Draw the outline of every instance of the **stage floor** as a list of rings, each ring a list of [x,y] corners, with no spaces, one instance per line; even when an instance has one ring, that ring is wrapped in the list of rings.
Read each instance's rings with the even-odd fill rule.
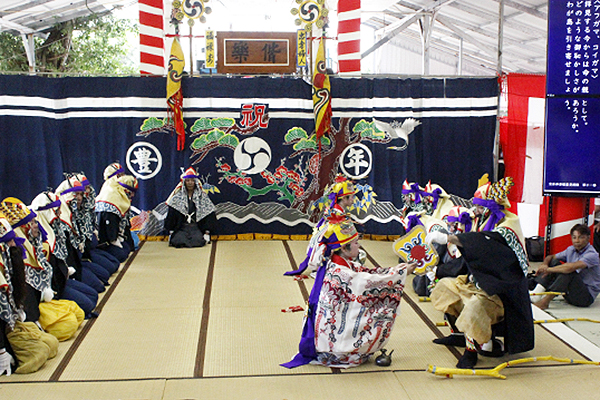
[[[58,355],[35,374],[0,376],[0,400],[126,399],[176,400],[181,399],[339,399],[343,398],[442,399],[519,399],[535,396],[582,398],[596,392],[600,374],[599,366],[565,364],[552,361],[540,361],[508,367],[502,371],[505,380],[490,377],[454,375],[453,379],[426,372],[428,365],[453,368],[462,350],[435,345],[430,340],[448,333],[441,314],[428,302],[421,302],[408,283],[391,339],[386,347],[394,351],[392,366],[379,368],[372,360],[357,368],[341,370],[308,365],[291,370],[278,366],[295,356],[302,324],[303,312],[281,312],[291,306],[304,306],[313,280],[297,282],[282,273],[295,267],[303,260],[307,241],[218,241],[199,249],[176,249],[168,247],[166,242],[145,242],[113,278],[98,307],[100,315],[97,319],[85,321],[75,338],[60,344]],[[600,361],[600,350],[594,342],[600,327],[591,321],[575,324],[554,323],[536,324],[536,346],[533,351],[497,359],[481,357],[477,369],[492,368],[506,361],[528,357],[552,356],[566,359]],[[554,301],[547,313],[534,308],[534,318],[547,320],[580,316],[600,320],[600,305],[582,311]],[[390,267],[398,262],[390,242],[361,241],[371,263]],[[581,335],[573,330],[580,324]]]

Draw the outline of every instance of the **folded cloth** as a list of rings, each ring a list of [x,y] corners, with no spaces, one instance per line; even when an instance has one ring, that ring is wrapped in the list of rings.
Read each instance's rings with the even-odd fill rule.
[[[38,326],[33,322],[23,322],[17,321],[13,330],[6,334],[18,362],[18,368],[13,372],[22,374],[35,372],[41,368],[47,360],[56,356],[58,349],[58,339],[52,335],[40,330]]]
[[[39,323],[46,332],[53,335],[60,341],[64,341],[70,339],[75,333],[83,321],[85,316],[84,312],[74,301],[66,300],[53,300],[49,302],[44,302],[39,304],[40,314]]]

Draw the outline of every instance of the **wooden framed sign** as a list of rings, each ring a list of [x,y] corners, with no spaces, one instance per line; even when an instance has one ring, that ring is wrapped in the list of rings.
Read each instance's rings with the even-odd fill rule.
[[[296,71],[297,36],[296,32],[217,32],[217,73],[250,73],[254,74],[283,73],[292,73]]]

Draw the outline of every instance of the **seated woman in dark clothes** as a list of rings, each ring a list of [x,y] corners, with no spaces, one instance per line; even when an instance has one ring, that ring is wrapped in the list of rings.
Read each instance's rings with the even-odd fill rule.
[[[166,230],[170,231],[170,236],[169,245],[177,248],[184,247],[201,247],[210,242],[210,236],[214,231],[216,224],[216,219],[215,206],[203,190],[199,177],[193,168],[188,168],[181,177],[181,181],[175,188],[166,201],[168,208],[168,212],[164,225]]]

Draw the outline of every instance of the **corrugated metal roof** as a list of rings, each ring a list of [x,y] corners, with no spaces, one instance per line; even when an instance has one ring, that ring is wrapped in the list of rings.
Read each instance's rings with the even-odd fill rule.
[[[463,67],[474,72],[480,70],[495,71],[498,60],[498,47],[500,7],[499,0],[402,0],[391,4],[381,13],[377,13],[362,23],[375,30],[375,45],[364,52],[363,56],[378,46],[386,51],[386,57],[393,52],[389,47],[395,47],[409,52],[421,54],[424,19],[429,17],[430,28],[430,59],[450,67],[456,67],[462,43]],[[546,51],[548,0],[529,0],[525,1],[503,0],[504,10],[502,53],[502,68],[504,72],[544,73],[546,66]]]
[[[363,65],[375,65],[367,72],[395,74],[414,74],[418,65],[422,65],[422,49],[423,37],[429,37],[429,59],[432,66],[429,74],[453,75],[461,71],[465,75],[488,75],[496,71],[498,60],[499,12],[499,0],[403,0],[398,2],[387,0],[362,0],[362,30],[363,44],[369,42],[368,48],[363,51]],[[548,0],[529,0],[525,1],[503,0],[504,12],[502,51],[502,69],[506,72],[544,73],[546,66],[546,47]],[[136,0],[0,0],[0,30],[24,34],[43,32],[57,23],[96,13],[104,13],[119,7],[132,4]],[[249,0],[212,0],[231,8],[232,4]],[[258,1],[257,15],[264,15],[264,2]],[[335,13],[337,2],[329,0],[328,8]],[[290,0],[290,8],[295,4]]]
[[[57,23],[63,22],[96,13],[106,13],[125,4],[131,3],[131,0],[118,0],[114,1],[98,0],[0,0],[0,31],[12,31],[16,33],[26,34],[43,32],[47,30]]]

